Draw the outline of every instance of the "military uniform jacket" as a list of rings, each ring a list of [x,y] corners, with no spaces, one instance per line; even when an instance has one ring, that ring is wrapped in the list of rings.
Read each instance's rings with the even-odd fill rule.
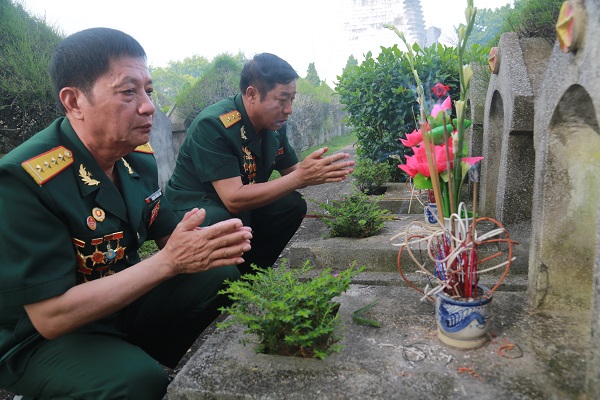
[[[39,338],[22,306],[62,294],[74,285],[116,273],[139,261],[138,248],[146,239],[158,239],[171,233],[177,224],[176,217],[159,189],[156,162],[149,145],[142,146],[115,164],[120,184],[120,191],[108,178],[79,139],[66,118],[59,118],[51,125],[0,159],[0,296],[0,359],[5,361],[16,351]],[[0,383],[2,379],[3,362],[0,361]]]
[[[237,94],[206,108],[196,118],[188,128],[186,138],[180,150],[174,172],[165,189],[166,195],[174,210],[182,210],[211,205],[224,207],[211,182],[212,181],[240,176],[244,185],[267,182],[273,170],[283,170],[296,164],[298,159],[286,136],[285,126],[278,131],[263,131],[260,137],[256,134],[244,107],[241,95]]]

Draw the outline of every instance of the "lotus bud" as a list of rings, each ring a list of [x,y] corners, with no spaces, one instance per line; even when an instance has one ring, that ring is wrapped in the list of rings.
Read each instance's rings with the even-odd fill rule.
[[[466,27],[464,24],[460,24],[458,30],[458,36],[459,42],[461,42],[463,41],[466,34]]]
[[[470,81],[473,76],[473,71],[470,65],[466,64],[467,65],[463,65],[463,75],[464,81],[463,86],[464,84],[465,89],[469,87]]]
[[[470,22],[473,12],[473,8],[472,6],[468,6],[465,10],[465,17],[467,24]]]
[[[465,104],[464,100],[458,100],[454,102],[455,107],[458,121],[463,121],[464,119]]]

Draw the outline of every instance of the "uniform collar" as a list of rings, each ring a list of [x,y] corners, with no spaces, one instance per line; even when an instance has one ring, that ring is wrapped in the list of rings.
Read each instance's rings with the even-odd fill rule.
[[[83,197],[94,195],[97,203],[100,207],[126,221],[127,221],[127,209],[121,194],[113,183],[104,172],[80,139],[75,132],[67,118],[64,118],[61,124],[60,129],[63,134],[62,141],[66,147],[72,151],[74,163],[71,167],[74,171],[80,192]],[[120,172],[126,166],[122,165],[122,161],[118,161],[116,167],[119,172],[119,176],[122,180],[126,174]],[[125,182],[121,181],[121,185],[125,187]]]
[[[245,140],[242,136],[242,145],[248,147],[256,157],[267,162],[266,166],[274,161],[274,155],[272,160],[264,160],[265,157],[269,157],[277,151],[272,149],[277,147],[278,141],[276,137],[278,131],[268,130],[264,130],[260,136],[256,132],[247,113],[243,103],[241,94],[237,94],[234,98],[234,102],[237,110],[242,114],[242,127],[240,128],[246,138]],[[267,156],[263,157],[263,150],[266,155]]]

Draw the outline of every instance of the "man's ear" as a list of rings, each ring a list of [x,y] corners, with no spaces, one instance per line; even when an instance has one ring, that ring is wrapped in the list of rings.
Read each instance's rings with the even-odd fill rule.
[[[83,111],[80,102],[83,100],[84,96],[82,92],[76,88],[72,87],[66,87],[61,90],[59,94],[59,98],[65,109],[67,114],[69,114],[78,119],[81,119],[83,116]]]
[[[248,86],[246,90],[245,96],[252,102],[260,100],[260,95],[258,91],[255,87],[251,86]]]

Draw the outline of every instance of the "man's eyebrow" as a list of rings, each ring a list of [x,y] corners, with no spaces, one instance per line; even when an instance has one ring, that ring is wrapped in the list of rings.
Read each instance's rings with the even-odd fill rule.
[[[122,77],[124,78],[118,82],[117,85],[132,84],[137,84],[141,82],[142,82],[139,78],[132,76],[127,75],[129,76]],[[143,84],[146,85],[150,84],[151,85],[154,83],[152,79],[150,79],[143,81]]]

